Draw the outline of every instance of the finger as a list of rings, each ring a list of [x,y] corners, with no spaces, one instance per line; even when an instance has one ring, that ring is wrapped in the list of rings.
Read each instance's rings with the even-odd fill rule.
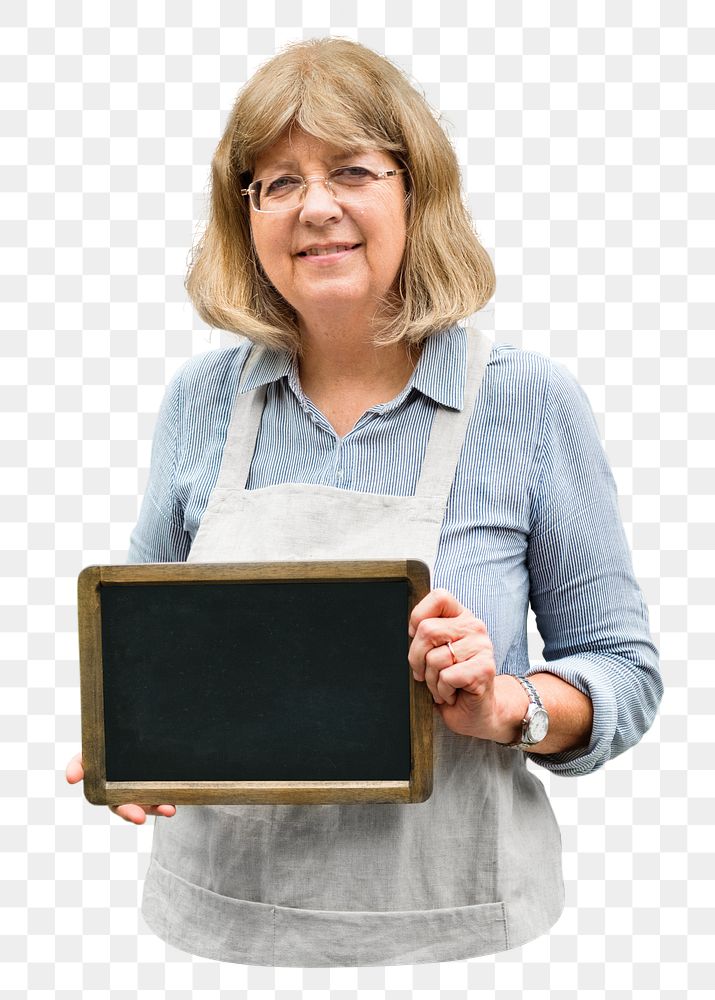
[[[438,681],[441,670],[451,665],[453,660],[448,648],[445,644],[428,650],[425,656],[420,679],[423,679],[436,703],[440,704],[443,699],[438,690]]]
[[[454,647],[455,642],[471,633],[482,636],[486,635],[486,625],[466,610],[453,618],[432,618],[424,619],[418,626],[408,652],[408,659],[413,670],[417,675],[417,679],[422,679],[427,656],[430,650],[443,646],[449,652],[446,642],[452,641]],[[450,654],[448,662],[453,662]]]
[[[173,816],[176,812],[176,807],[171,804],[163,804],[150,807],[150,811],[152,815],[158,815],[168,817]]]
[[[84,775],[84,770],[82,760],[82,753],[80,752],[71,759],[67,765],[66,770],[66,779],[68,783],[73,784],[83,779]]]
[[[461,663],[477,656],[484,651],[493,652],[493,646],[488,634],[484,622],[474,618],[472,629],[460,638],[455,638],[441,647],[447,651],[448,662],[444,666],[451,666],[457,663]]]
[[[445,701],[452,705],[456,701],[458,690],[463,689],[477,696],[483,696],[489,684],[494,682],[495,667],[491,642],[480,641],[474,655],[455,663],[448,646],[439,647],[428,652],[426,658],[425,681],[436,703],[440,704]],[[453,650],[457,653],[457,641],[451,643]]]
[[[410,638],[414,636],[419,625],[424,619],[445,617],[454,618],[466,610],[447,589],[434,589],[413,608],[410,616],[408,631]]]
[[[128,804],[124,804],[117,806],[110,806],[109,809],[121,818],[141,826],[145,821],[147,815],[157,815],[166,817],[170,817],[174,815],[176,811],[176,807],[171,804],[150,805]]]
[[[440,685],[444,685],[446,691],[450,688],[464,691],[477,697],[483,697],[493,685],[496,672],[493,659],[482,657],[460,663],[448,668],[440,673],[437,690],[441,691]]]
[[[443,675],[445,671],[437,671],[436,669],[428,667],[425,676],[425,680],[436,704],[441,704],[445,702],[452,704],[456,698],[454,687],[447,682]]]
[[[456,619],[428,618],[419,623],[409,648],[408,658],[412,668],[422,677],[426,664],[426,659],[431,650],[444,646],[448,640],[455,638]]]
[[[133,823],[137,825],[142,825],[146,819],[146,813],[143,807],[136,804],[123,804],[119,805],[110,805],[109,808],[113,813],[126,821]]]
[[[442,701],[450,705],[455,704],[458,696],[458,691],[444,678],[443,674],[440,674],[437,680],[437,692]]]

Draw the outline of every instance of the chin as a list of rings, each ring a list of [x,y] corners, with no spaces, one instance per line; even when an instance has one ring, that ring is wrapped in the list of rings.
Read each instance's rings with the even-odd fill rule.
[[[323,309],[327,307],[338,309],[352,306],[358,308],[369,300],[369,296],[362,295],[353,287],[341,288],[337,283],[331,287],[313,291],[310,295],[301,296],[299,301],[294,298],[294,307],[299,314],[309,313],[316,308]]]

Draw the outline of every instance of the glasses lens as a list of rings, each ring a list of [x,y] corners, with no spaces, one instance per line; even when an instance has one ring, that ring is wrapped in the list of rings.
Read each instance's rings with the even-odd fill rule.
[[[366,168],[356,165],[340,167],[330,172],[329,178],[334,187],[342,191],[350,189],[364,187],[370,184],[375,178],[374,174]]]
[[[259,211],[267,212],[288,210],[298,205],[301,200],[303,181],[302,177],[295,175],[281,175],[274,178],[262,179],[255,182],[252,192],[254,207]]]

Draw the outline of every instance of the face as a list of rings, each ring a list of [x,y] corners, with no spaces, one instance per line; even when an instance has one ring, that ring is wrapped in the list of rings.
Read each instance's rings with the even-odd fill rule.
[[[287,301],[296,309],[302,331],[309,330],[311,321],[320,319],[342,307],[342,319],[353,313],[357,322],[361,316],[369,317],[395,282],[403,256],[406,242],[405,188],[402,174],[374,182],[347,206],[338,202],[320,179],[309,183],[303,204],[293,210],[277,213],[263,213],[250,209],[253,238],[258,257],[270,281]],[[297,129],[293,130],[261,154],[255,165],[254,178],[274,177],[282,173],[295,173],[308,178],[325,175],[334,167],[358,164],[376,172],[401,166],[389,153],[378,151],[348,154]],[[324,255],[304,254],[309,247],[345,245],[351,248]]]

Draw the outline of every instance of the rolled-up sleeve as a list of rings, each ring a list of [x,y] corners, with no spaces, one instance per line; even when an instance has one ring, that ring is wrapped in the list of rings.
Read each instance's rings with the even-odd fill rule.
[[[568,370],[554,363],[542,415],[542,428],[537,456],[539,475],[528,548],[530,601],[544,645],[544,662],[531,664],[528,674],[547,672],[555,674],[589,696],[593,704],[593,726],[589,747],[548,755],[528,754],[533,761],[556,773],[571,775],[590,773],[637,743],[653,722],[663,692],[658,653],[650,635],[648,610],[635,577],[619,509],[616,487],[587,397]]]
[[[181,439],[180,425],[182,411],[183,365],[169,383],[160,407],[152,441],[149,476],[137,523],[131,535],[127,563],[172,562],[185,561],[190,550],[192,540],[183,525],[183,512],[176,498],[175,475]]]

